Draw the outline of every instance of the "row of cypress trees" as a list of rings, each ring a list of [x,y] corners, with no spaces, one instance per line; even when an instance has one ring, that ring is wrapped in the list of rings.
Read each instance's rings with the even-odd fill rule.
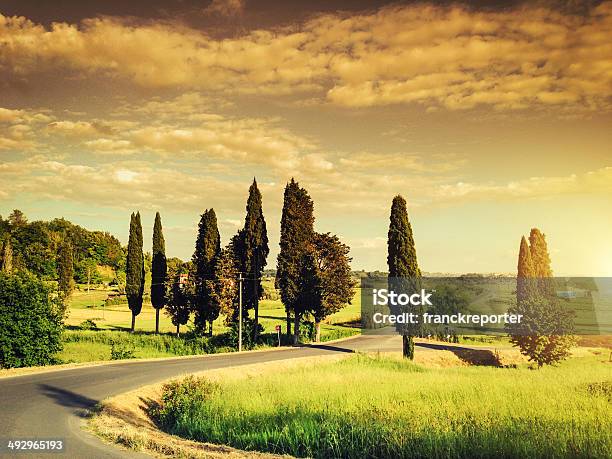
[[[214,209],[206,209],[200,218],[191,271],[185,266],[179,268],[173,279],[168,279],[168,270],[160,212],[156,213],[153,233],[151,302],[156,311],[156,333],[159,332],[159,311],[166,306],[178,333],[179,326],[187,322],[190,312],[195,312],[194,324],[197,331],[212,335],[212,325],[222,310],[227,313],[234,309],[235,290],[223,288],[236,282],[238,273],[243,273],[243,308],[255,310],[255,331],[257,327],[259,299],[262,294],[261,275],[266,265],[266,259],[269,252],[266,225],[263,213],[261,195],[255,178],[249,190],[244,227],[235,235],[227,248],[221,248],[217,219]],[[131,215],[126,264],[126,294],[132,315],[131,331],[134,331],[135,319],[142,309],[144,286],[144,264],[142,226],[139,212]],[[179,274],[190,274],[193,291],[183,287],[178,278]]]
[[[180,325],[186,324],[190,314],[194,312],[194,327],[198,333],[212,335],[213,322],[222,314],[226,316],[226,325],[234,325],[238,322],[239,285],[242,285],[242,305],[244,313],[245,328],[254,342],[261,329],[259,325],[259,301],[263,294],[262,277],[269,252],[267,230],[262,205],[262,196],[254,179],[249,189],[244,225],[231,239],[226,247],[221,246],[217,217],[214,209],[206,209],[200,218],[194,252],[191,262],[180,267],[169,280],[160,215],[156,214],[153,236],[151,303],[156,310],[156,332],[159,332],[159,310],[165,306],[178,332]],[[341,242],[338,237],[329,233],[314,232],[314,204],[307,191],[292,178],[285,188],[281,225],[280,251],[277,262],[276,284],[287,313],[287,336],[293,334],[296,344],[300,338],[300,320],[308,313],[315,321],[315,339],[320,340],[321,321],[351,302],[354,284],[351,278],[349,247]],[[126,293],[132,316],[132,332],[136,316],[141,312],[144,286],[144,258],[142,254],[142,230],[140,216],[138,212],[131,216],[126,272]],[[188,282],[179,282],[181,273],[188,276]],[[252,319],[245,313],[254,310]]]

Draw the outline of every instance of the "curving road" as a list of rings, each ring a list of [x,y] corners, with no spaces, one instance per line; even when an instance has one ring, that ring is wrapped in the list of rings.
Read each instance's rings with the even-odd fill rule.
[[[50,457],[97,458],[150,457],[141,454],[126,452],[106,444],[82,429],[85,413],[99,402],[108,397],[159,381],[191,372],[280,360],[356,351],[388,351],[401,349],[401,339],[397,336],[359,336],[334,343],[266,351],[223,354],[198,357],[114,363],[5,378],[0,379],[0,457]],[[8,441],[18,439],[62,439],[65,446],[63,453],[12,453],[5,448]]]

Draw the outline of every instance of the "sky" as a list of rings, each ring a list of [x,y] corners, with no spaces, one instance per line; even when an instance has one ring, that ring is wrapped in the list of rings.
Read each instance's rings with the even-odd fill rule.
[[[406,198],[421,270],[431,273],[515,272],[520,238],[536,226],[545,233],[556,275],[612,276],[612,1],[470,2],[469,6],[451,2],[309,1],[234,0],[141,2],[91,1],[36,2],[7,0],[0,5],[0,216],[18,207],[32,220],[64,217],[87,228],[109,231],[126,244],[131,211],[142,212],[145,240],[150,242],[155,212],[161,212],[168,256],[191,258],[199,216],[209,207],[215,208],[224,244],[243,223],[248,187],[255,176],[262,194],[271,247],[268,267],[276,266],[283,188],[292,177],[308,190],[315,203],[316,231],[335,233],[351,247],[353,269],[386,270],[386,238],[391,200],[398,193]]]

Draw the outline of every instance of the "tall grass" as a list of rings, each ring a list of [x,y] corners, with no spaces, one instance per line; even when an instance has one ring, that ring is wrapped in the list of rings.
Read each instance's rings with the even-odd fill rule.
[[[454,457],[610,457],[612,453],[612,423],[609,391],[612,381],[609,364],[597,361],[595,357],[575,359],[555,368],[546,368],[536,371],[525,368],[505,369],[480,367],[431,369],[395,359],[354,356],[340,362],[304,367],[216,385],[204,380],[191,380],[166,386],[162,406],[155,415],[161,426],[168,431],[191,439],[229,445],[244,449],[319,458]],[[608,390],[592,390],[594,382]]]
[[[64,350],[59,357],[66,361],[110,360],[111,356],[111,346],[134,349],[136,357],[152,357],[206,354],[221,352],[229,350],[225,342],[227,336],[223,335],[212,337],[196,337],[189,335],[178,337],[168,334],[153,335],[155,334],[132,333],[120,331],[96,330],[66,330],[63,335]]]

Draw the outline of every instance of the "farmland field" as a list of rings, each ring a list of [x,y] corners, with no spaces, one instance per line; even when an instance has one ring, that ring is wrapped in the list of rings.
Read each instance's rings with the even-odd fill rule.
[[[612,453],[612,419],[610,415],[612,379],[606,351],[592,349],[555,367],[532,370],[523,365],[513,369],[482,367],[430,368],[392,357],[359,355],[337,362],[289,369],[280,374],[271,372],[255,377],[213,383],[203,379],[172,383],[166,387],[162,407],[155,414],[161,426],[170,433],[199,441],[230,445],[238,448],[307,457],[607,457]]]

